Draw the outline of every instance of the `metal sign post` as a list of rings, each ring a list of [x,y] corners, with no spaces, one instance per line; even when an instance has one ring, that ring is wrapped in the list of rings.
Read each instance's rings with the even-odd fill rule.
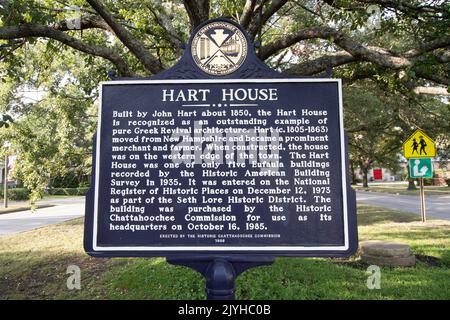
[[[185,266],[195,270],[203,275],[206,281],[205,288],[206,295],[208,300],[235,300],[235,281],[238,275],[251,268],[273,264],[274,257],[270,256],[248,256],[242,255],[238,256],[234,255],[223,255],[214,257],[201,256],[193,257],[195,256],[177,257],[168,257],[167,260],[170,264]]]
[[[420,184],[420,200],[421,216],[422,222],[426,222],[426,213],[425,200],[424,187],[424,183],[423,178],[419,178]]]

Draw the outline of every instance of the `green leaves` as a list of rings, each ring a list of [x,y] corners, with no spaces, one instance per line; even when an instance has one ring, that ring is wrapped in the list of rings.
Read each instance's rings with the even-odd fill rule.
[[[63,99],[56,97],[48,96],[35,105],[29,112],[18,119],[8,134],[8,139],[12,144],[11,149],[18,157],[13,175],[23,181],[24,186],[31,190],[31,200],[36,201],[42,196],[45,188],[51,186],[53,179],[71,172],[77,176],[86,174],[85,166],[91,166],[85,159],[90,157],[91,136],[95,121],[86,116],[87,110],[92,108],[92,102],[80,100],[77,105],[73,105],[69,99]]]
[[[369,82],[363,84],[346,87],[344,93],[344,103],[345,127],[349,135],[350,153],[350,157],[361,169],[368,170],[374,164],[392,169],[396,169],[398,165],[399,153],[402,141],[400,133],[398,129],[399,122],[395,107],[392,103],[395,101],[393,96],[386,98],[383,91],[377,88],[376,84]]]
[[[5,128],[9,128],[9,126],[10,126],[8,122],[12,123],[13,122],[13,118],[7,114],[3,114],[2,117],[2,119],[0,121],[0,128],[5,127]]]
[[[1,40],[0,45],[0,114],[14,114],[15,122],[13,126],[10,119],[0,117],[0,138],[10,139],[21,163],[16,174],[39,196],[45,185],[51,184],[54,177],[69,172],[89,174],[91,139],[96,118],[94,102],[98,95],[97,88],[99,82],[108,79],[107,72],[117,68],[110,61],[69,48],[66,44],[46,38],[20,38],[12,40]],[[339,29],[361,46],[376,46],[395,57],[412,48],[420,48],[422,44],[449,34],[448,24],[449,6],[443,2],[434,2],[424,7],[423,1],[374,1],[380,10],[368,8],[373,2],[348,0],[332,1],[289,1],[261,27],[262,46],[277,40],[284,41],[286,36],[311,27],[329,27]],[[406,94],[410,89],[409,83],[425,86],[433,82],[424,80],[420,73],[448,79],[449,65],[435,57],[447,50],[443,48],[412,58],[413,66],[401,70],[385,67],[365,57],[356,57],[357,61],[333,69],[333,76],[352,80],[353,86],[346,91],[346,127],[356,132],[350,134],[350,141],[361,148],[370,147],[365,152],[351,146],[352,155],[365,162],[380,161],[384,152],[386,159],[395,158],[390,150],[398,143],[399,132],[385,125],[386,121],[397,121],[407,128],[411,126],[445,122],[450,123],[447,110],[432,107],[434,101],[423,104],[439,115],[423,121],[415,117],[419,107],[417,99]],[[173,65],[182,53],[180,45],[187,42],[190,30],[189,19],[182,1],[136,0],[102,0],[116,21],[138,40],[147,51],[167,68]],[[100,18],[85,0],[8,0],[8,10],[0,10],[0,26],[14,26],[26,24],[50,26],[64,26],[66,19],[74,18],[72,7],[77,6],[76,13],[85,18]],[[98,28],[65,31],[67,35],[89,46],[101,46],[113,51],[133,75],[148,76],[148,72],[138,58],[103,24]],[[329,39],[305,38],[301,41],[283,48],[266,60],[276,68],[287,71],[294,65],[343,50]],[[236,20],[241,16],[246,0],[230,1],[210,1],[210,17],[230,17]],[[374,12],[381,14],[378,28],[372,28]],[[257,6],[263,2],[261,14],[271,6],[271,1],[257,2]],[[256,8],[250,26],[255,24],[261,12]],[[24,98],[26,90],[41,92]],[[375,80],[369,86],[362,78]]]
[[[14,72],[2,78],[6,81],[0,84],[0,102],[5,114],[0,120],[7,123],[0,131],[0,141],[7,140],[11,142],[10,152],[18,157],[13,175],[22,181],[25,187],[31,190],[31,200],[35,201],[41,197],[46,187],[50,186],[55,177],[63,176],[70,172],[78,177],[90,174],[91,162],[92,135],[95,129],[96,117],[95,107],[93,103],[97,95],[98,82],[104,79],[107,69],[101,59],[93,58],[89,66],[76,51],[66,49],[61,52],[54,51],[53,44],[49,46],[44,41],[28,50],[18,52],[20,58],[26,59],[27,63],[20,65],[9,61],[9,66],[13,66]],[[8,117],[7,110],[14,110],[14,125],[11,124],[12,119]],[[0,64],[0,74],[2,69]]]
[[[27,23],[31,23],[33,20],[33,18],[30,13],[26,12],[27,13],[23,13],[22,16],[23,20]]]

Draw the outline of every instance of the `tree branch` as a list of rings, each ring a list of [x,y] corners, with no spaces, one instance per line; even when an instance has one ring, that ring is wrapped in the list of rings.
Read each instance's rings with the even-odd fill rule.
[[[430,87],[422,86],[412,87],[412,91],[417,94],[437,95],[442,95],[449,96],[450,94],[447,88],[445,87]]]
[[[354,57],[354,60],[348,61],[365,61],[374,63],[378,65],[395,69],[401,69],[413,65],[418,56],[425,53],[440,48],[450,46],[450,38],[449,36],[433,40],[429,42],[421,44],[420,47],[410,50],[403,54],[396,53],[382,48],[371,46],[367,46],[357,42],[347,35],[340,31],[329,27],[313,27],[300,30],[294,34],[290,34],[276,40],[260,49],[260,56],[263,60],[278,52],[280,50],[288,47],[302,40],[321,38],[331,41]],[[339,61],[333,61],[336,63]]]
[[[417,77],[425,79],[436,83],[445,85],[450,86],[450,79],[448,78],[441,77],[435,74],[432,74],[426,73],[420,70],[414,70]]]
[[[256,3],[256,0],[247,0],[243,9],[243,11],[239,22],[241,26],[245,29],[247,28],[251,21],[252,17],[253,16]]]
[[[294,34],[289,34],[283,37],[277,39],[261,48],[259,53],[260,59],[264,60],[281,50],[290,46],[300,41],[309,39],[320,38],[328,39],[336,35],[338,31],[334,29],[326,27],[312,27],[300,30]]]
[[[101,18],[97,16],[82,16],[80,22],[80,26],[79,30],[94,29],[101,29],[112,32],[113,31],[109,25]],[[71,24],[68,22],[71,20],[63,20],[49,25],[49,27],[51,27],[57,30],[62,31],[70,31],[75,30]]]
[[[210,4],[208,0],[183,0],[184,6],[188,14],[190,20],[191,32],[200,24],[205,21],[209,19]]]
[[[183,44],[182,40],[180,38],[177,34],[171,20],[165,13],[159,0],[157,10],[153,9],[151,5],[147,5],[147,7],[153,15],[156,21],[166,32],[168,36],[168,39],[172,45],[175,51],[179,55],[181,55],[181,48]]]
[[[359,80],[368,79],[368,78],[372,78],[378,73],[373,70],[361,69],[363,70],[354,71],[350,77],[343,77],[342,80],[344,84],[351,84]]]
[[[448,37],[439,38],[425,43],[420,44],[418,48],[412,49],[404,53],[404,56],[410,58],[418,56],[423,54],[437,49],[446,47],[450,45],[450,36],[446,36]]]
[[[146,69],[155,74],[163,70],[163,68],[159,61],[154,57],[147,51],[142,43],[125,28],[115,20],[113,16],[102,3],[98,0],[86,0],[91,6],[105,21],[111,28],[116,35],[120,40],[138,59],[142,63]]]
[[[304,62],[294,66],[285,71],[284,73],[289,74],[294,74],[308,76],[320,73],[330,68],[356,61],[356,60],[352,55],[345,51],[339,51],[339,52],[327,54],[316,59],[309,61]]]
[[[252,20],[254,21],[250,24],[248,31],[251,38],[254,39],[256,36],[261,26],[263,25],[278,11],[289,1],[285,0],[272,0],[269,6],[265,12],[263,12],[261,16],[256,19]]]
[[[450,62],[450,50],[446,50],[441,52],[436,52],[434,55],[437,60],[441,63],[445,63]]]
[[[404,14],[410,14],[414,13],[414,16],[417,17],[421,14],[428,17],[439,17],[439,16],[443,18],[448,17],[449,13],[444,1],[433,1],[436,5],[428,4],[423,4],[417,5],[410,1],[388,0],[356,0],[352,2],[337,0],[322,0],[330,6],[334,8],[341,9],[352,10],[356,7],[355,4],[356,3],[367,5],[373,4],[378,5],[384,8],[391,8],[395,10]]]
[[[22,40],[10,46],[9,45],[5,45],[3,48],[3,45],[0,45],[0,50],[4,48],[11,48],[5,54],[1,55],[0,56],[0,62],[7,57],[11,55],[17,50],[21,48],[26,42],[27,41]]]
[[[86,53],[104,58],[112,62],[123,76],[131,76],[132,74],[127,65],[120,55],[114,51],[112,49],[96,45],[87,44],[75,38],[69,36],[63,32],[47,26],[27,24],[16,26],[8,26],[0,28],[0,39],[6,40],[30,37],[41,37],[54,39],[73,48]]]

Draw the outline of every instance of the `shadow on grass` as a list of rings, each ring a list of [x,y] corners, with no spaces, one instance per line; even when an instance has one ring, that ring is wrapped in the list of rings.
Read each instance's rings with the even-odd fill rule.
[[[435,299],[450,298],[450,281],[448,281],[448,274],[444,268],[438,268],[428,269],[422,266],[411,268],[381,268],[382,276],[381,290],[369,290],[366,285],[368,275],[363,265],[357,268],[336,264],[327,259],[301,259],[283,258],[278,260],[273,266],[257,268],[245,272],[238,280],[238,297],[244,299]]]
[[[162,258],[152,258],[106,259],[92,258],[83,253],[81,248],[82,218],[62,224],[51,226],[9,237],[0,254],[0,299],[16,298],[23,299],[204,299],[204,280],[200,274],[188,268],[170,265]],[[429,268],[425,263],[419,263],[415,268],[382,268],[382,290],[369,290],[366,286],[367,276],[365,268],[339,264],[327,259],[309,259],[279,258],[272,266],[260,267],[245,272],[237,279],[237,298],[244,299],[403,299],[450,299],[450,272],[448,268],[440,267]],[[444,261],[450,262],[450,253],[445,244],[450,234],[448,228],[420,227],[414,223],[407,224],[417,220],[415,215],[392,212],[383,209],[359,205],[359,223],[372,226],[363,228],[365,232],[364,236],[385,239],[405,239],[422,253],[437,252]],[[81,290],[69,291],[66,286],[68,275],[66,271],[69,264],[78,265],[81,269]],[[400,222],[393,226],[383,222]]]
[[[109,286],[110,298],[115,299],[165,299],[169,300],[178,299],[205,299],[204,287],[205,283],[203,277],[198,273],[188,268],[184,267],[171,265],[166,262],[164,258],[136,258],[130,260],[125,266],[115,269],[107,276],[107,280],[110,284]]]
[[[379,207],[372,206],[360,205],[358,208],[358,225],[363,226],[371,225],[381,223],[407,223],[416,221],[420,221],[420,217],[418,215],[411,213],[395,211],[390,210]]]
[[[273,265],[250,269],[239,276],[236,282],[237,294],[237,299],[388,299],[425,299],[444,298],[449,296],[450,283],[447,279],[448,274],[446,268],[428,268],[423,265],[412,268],[382,268],[383,279],[382,290],[369,290],[366,285],[367,277],[365,266],[356,267],[336,264],[327,259],[279,258]],[[167,264],[162,258],[157,259],[133,259],[125,266],[112,272],[108,276],[110,284],[110,298],[117,299],[204,299],[204,281],[200,274],[187,268]],[[408,286],[402,287],[405,282]]]
[[[0,263],[2,267],[0,271],[0,299],[66,299],[93,298],[101,296],[102,292],[106,294],[101,286],[96,286],[95,282],[106,272],[113,266],[124,263],[118,260],[114,261],[107,259],[98,259],[92,258],[86,255],[72,254],[60,254],[56,255],[40,251],[35,251],[31,252],[13,252],[0,254]],[[81,280],[82,290],[69,290],[67,287],[67,279],[72,274],[67,274],[67,269],[69,265],[75,265],[81,268]]]
[[[44,256],[41,261],[27,266],[22,272],[5,274],[1,273],[0,279],[1,299],[15,298],[22,299],[195,299],[205,299],[204,281],[201,275],[188,268],[170,265],[162,258],[150,258],[114,259],[115,263],[108,259],[98,259],[75,255],[63,255],[56,257]],[[245,271],[237,280],[237,299],[426,299],[450,298],[450,285],[448,268],[428,268],[423,265],[413,268],[382,268],[382,290],[369,290],[366,286],[367,276],[365,268],[337,264],[328,259],[279,258],[272,266],[261,267]],[[81,290],[69,291],[66,287],[67,276],[66,269],[68,264],[80,265],[81,271]],[[0,257],[9,264],[15,264],[19,262],[4,256]]]

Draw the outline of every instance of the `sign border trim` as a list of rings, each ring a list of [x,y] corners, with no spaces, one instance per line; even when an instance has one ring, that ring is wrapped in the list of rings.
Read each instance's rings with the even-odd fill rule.
[[[345,140],[343,118],[342,79],[322,78],[262,78],[260,79],[203,79],[159,80],[128,80],[106,81],[100,82],[97,135],[96,151],[95,176],[94,210],[93,219],[92,247],[94,251],[145,251],[149,252],[174,251],[187,251],[208,252],[212,251],[216,252],[220,251],[225,252],[250,252],[257,251],[261,252],[292,251],[347,251],[349,248],[349,243],[347,189],[347,182],[345,148]],[[103,87],[107,85],[142,84],[180,84],[185,83],[189,84],[204,83],[293,83],[323,83],[334,82],[338,84],[339,106],[339,115],[341,160],[343,213],[344,235],[344,246],[106,246],[98,246],[97,240],[98,220],[98,204],[100,160],[102,105]]]

